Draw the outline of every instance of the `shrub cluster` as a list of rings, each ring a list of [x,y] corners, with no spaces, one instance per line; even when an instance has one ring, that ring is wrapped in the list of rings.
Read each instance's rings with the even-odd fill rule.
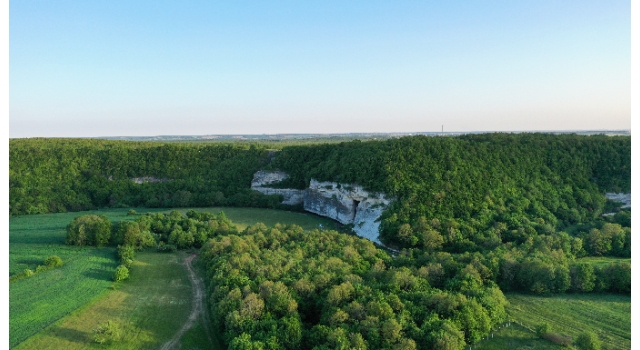
[[[30,269],[26,269],[21,273],[11,276],[9,280],[10,283],[15,282],[24,278],[27,278],[39,273],[51,270],[63,266],[64,263],[60,257],[56,255],[54,255],[45,259],[43,265],[38,265],[35,270],[35,271]]]

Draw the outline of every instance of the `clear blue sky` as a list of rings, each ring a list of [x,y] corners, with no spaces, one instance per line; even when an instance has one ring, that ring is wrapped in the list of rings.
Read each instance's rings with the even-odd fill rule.
[[[253,1],[44,1],[19,0],[10,2],[10,137],[59,136],[171,135],[438,131],[443,123],[446,131],[576,130],[630,129],[630,1],[512,1]]]

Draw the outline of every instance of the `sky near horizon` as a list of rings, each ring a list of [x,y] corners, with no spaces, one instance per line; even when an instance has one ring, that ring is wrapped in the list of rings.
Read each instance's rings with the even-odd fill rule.
[[[631,129],[631,18],[629,1],[340,1],[307,2],[293,1],[258,2],[238,1],[43,1],[10,1],[9,88],[10,137],[65,137],[365,132],[414,132],[445,131],[607,130]]]

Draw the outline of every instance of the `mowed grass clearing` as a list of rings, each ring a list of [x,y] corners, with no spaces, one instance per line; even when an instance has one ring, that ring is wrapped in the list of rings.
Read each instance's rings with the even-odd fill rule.
[[[99,299],[82,308],[20,345],[18,349],[158,349],[178,331],[186,321],[191,310],[192,290],[183,262],[188,253],[182,252],[167,254],[152,252],[142,252],[137,255],[128,280],[116,284],[116,289]],[[120,326],[121,336],[119,341],[108,344],[98,344],[93,341],[93,330],[108,320],[115,322]],[[184,337],[190,349],[209,349],[210,345],[203,326],[199,320],[190,333]]]
[[[336,221],[310,213],[294,212],[279,210],[252,208],[220,207],[212,207],[208,208],[185,208],[165,210],[167,209],[155,211],[166,212],[173,210],[177,210],[183,214],[192,209],[198,211],[214,213],[216,214],[223,211],[228,218],[234,222],[240,231],[249,226],[261,222],[270,227],[277,223],[288,224],[295,224],[300,226],[306,230],[311,230],[319,228],[321,224],[324,229],[336,229],[340,226]],[[142,210],[135,209],[140,213]]]
[[[505,295],[511,304],[506,308],[511,319],[516,320],[529,328],[534,329],[536,325],[546,322],[551,326],[551,331],[555,333],[561,333],[571,335],[574,340],[584,331],[592,331],[596,333],[601,341],[603,349],[631,349],[631,299],[630,295],[608,294],[560,294],[547,297],[510,293]]]
[[[606,257],[584,257],[586,258],[581,258],[576,261],[590,264],[596,267],[602,268],[612,263],[618,263],[620,262],[631,263],[631,258]]]
[[[511,323],[509,327],[502,328],[495,332],[493,338],[489,338],[473,345],[473,350],[556,350],[567,349],[561,346],[540,338],[536,336],[533,332],[515,323]],[[469,349],[468,345],[465,349]]]

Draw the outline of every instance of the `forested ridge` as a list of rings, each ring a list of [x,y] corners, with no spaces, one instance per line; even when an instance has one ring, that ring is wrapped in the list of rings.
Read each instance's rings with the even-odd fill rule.
[[[292,175],[287,181],[291,187],[303,188],[312,177],[319,180],[361,184],[368,190],[383,192],[396,199],[382,219],[382,239],[402,247],[430,245],[424,238],[425,229],[439,231],[450,249],[460,251],[479,249],[476,244],[484,244],[472,238],[480,234],[485,235],[483,242],[490,245],[492,240],[522,241],[534,233],[548,233],[599,218],[605,206],[604,192],[630,192],[630,137],[622,137],[531,134],[483,134],[454,137],[409,137],[380,142],[353,142],[336,145],[299,146],[284,148],[270,166],[284,171]]]
[[[265,148],[252,145],[185,144],[96,140],[88,139],[10,139],[10,215],[16,215],[85,210],[108,207],[174,207],[228,205],[274,207],[278,206],[277,198],[264,196],[250,190],[249,185],[253,175],[267,160],[268,153]],[[131,178],[149,177],[158,182],[134,183]]]

